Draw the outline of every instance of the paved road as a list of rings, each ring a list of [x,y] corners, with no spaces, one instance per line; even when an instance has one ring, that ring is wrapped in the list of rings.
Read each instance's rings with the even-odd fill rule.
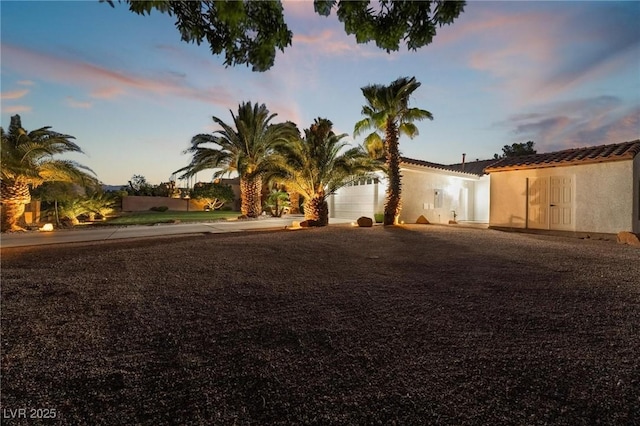
[[[50,232],[40,232],[36,231],[2,234],[0,238],[0,247],[4,248],[39,245],[112,240],[133,238],[163,236],[185,234],[222,233],[269,229],[283,229],[292,225],[293,221],[303,221],[302,217],[291,216],[287,218],[270,218],[254,220],[231,221],[225,222],[195,223],[163,224],[148,226],[109,227],[88,229],[62,230]],[[349,223],[352,221],[339,219],[331,219],[329,224],[342,224]]]

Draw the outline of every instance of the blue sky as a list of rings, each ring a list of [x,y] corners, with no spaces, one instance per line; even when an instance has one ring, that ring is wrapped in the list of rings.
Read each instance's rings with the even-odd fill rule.
[[[319,116],[331,119],[337,133],[348,133],[351,143],[362,143],[362,138],[352,139],[353,125],[362,118],[360,113],[364,100],[360,88],[371,83],[387,84],[401,76],[415,76],[421,83],[410,104],[431,111],[435,120],[418,123],[420,134],[415,139],[401,138],[401,152],[408,157],[445,164],[460,162],[464,152],[468,160],[492,158],[506,144],[534,140],[539,152],[621,142],[640,138],[640,13],[640,2],[468,2],[464,13],[450,26],[441,28],[432,44],[415,52],[405,50],[388,54],[371,44],[359,45],[345,33],[335,14],[328,18],[315,15],[311,1],[284,2],[286,19],[294,34],[293,45],[277,56],[274,68],[258,74],[243,66],[224,68],[222,57],[210,55],[209,46],[183,43],[171,17],[154,12],[149,16],[134,15],[123,3],[113,8],[97,1],[1,1],[0,6],[1,21],[1,126],[8,126],[12,114],[19,113],[27,131],[44,126],[75,136],[86,154],[69,157],[93,169],[104,184],[123,185],[135,174],[144,175],[153,184],[168,181],[173,172],[189,163],[190,156],[182,154],[195,134],[215,131],[211,115],[229,122],[241,101],[264,102],[278,121],[292,120],[305,129]],[[212,174],[202,171],[197,180],[209,180]]]

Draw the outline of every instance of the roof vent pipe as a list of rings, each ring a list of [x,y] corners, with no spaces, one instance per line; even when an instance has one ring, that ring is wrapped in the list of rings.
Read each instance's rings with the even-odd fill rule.
[[[462,156],[462,169],[464,172],[465,164],[466,153],[463,153]]]

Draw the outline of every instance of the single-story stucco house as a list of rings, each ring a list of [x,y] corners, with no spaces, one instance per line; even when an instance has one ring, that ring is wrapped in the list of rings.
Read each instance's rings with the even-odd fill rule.
[[[517,157],[505,157],[484,169],[490,176],[490,227],[554,230],[611,234],[623,231],[640,233],[640,139],[635,141]]]
[[[422,215],[432,223],[447,223],[455,218],[458,222],[470,222],[489,223],[489,176],[484,173],[484,168],[497,160],[467,162],[450,165],[445,165],[402,157],[401,162],[402,186],[402,209],[399,221],[414,223]],[[330,196],[328,200],[330,217],[354,220],[362,215],[373,218],[376,213],[383,213],[386,194],[386,180],[381,173],[377,178],[362,179],[349,186],[343,187]]]
[[[455,218],[458,222],[486,223],[491,227],[613,234],[623,231],[640,233],[640,140],[517,157],[444,165],[403,157],[401,162],[402,184],[402,209],[400,220],[412,224],[422,214],[432,223],[447,223]],[[361,216],[373,217],[375,213],[383,213],[386,191],[386,183],[382,174],[375,178],[361,180],[339,190],[328,198],[331,218],[355,219]]]

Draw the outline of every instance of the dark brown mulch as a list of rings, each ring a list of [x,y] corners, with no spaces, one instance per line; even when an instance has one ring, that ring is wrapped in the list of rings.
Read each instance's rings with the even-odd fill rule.
[[[639,424],[640,412],[640,250],[615,243],[469,229],[418,225],[394,228],[354,228],[337,226],[307,230],[196,236],[2,250],[2,295],[1,310],[3,424],[33,424],[30,419],[10,419],[11,410],[55,409],[56,418],[43,424],[492,424]]]

